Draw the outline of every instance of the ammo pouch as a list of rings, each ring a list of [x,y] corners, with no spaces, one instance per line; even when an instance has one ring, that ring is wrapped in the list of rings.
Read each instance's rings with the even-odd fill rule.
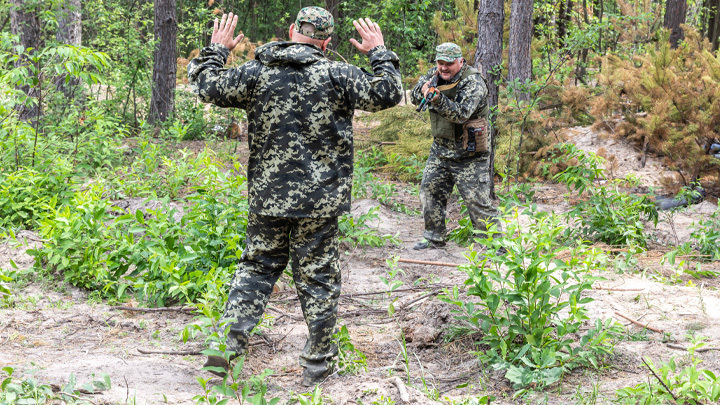
[[[487,120],[485,118],[469,119],[463,126],[462,143],[463,141],[463,150],[470,152],[488,152],[490,149],[490,143],[489,128],[487,124]]]

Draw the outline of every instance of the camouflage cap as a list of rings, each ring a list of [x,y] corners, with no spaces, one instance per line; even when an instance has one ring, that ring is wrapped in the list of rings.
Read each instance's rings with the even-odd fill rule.
[[[329,38],[332,34],[334,26],[334,20],[332,14],[323,8],[312,6],[310,7],[306,7],[300,10],[295,21],[295,31],[310,38],[322,40]],[[311,23],[314,27],[314,32],[310,32],[306,30],[301,29],[303,23]]]
[[[442,60],[448,62],[454,62],[458,58],[462,57],[461,47],[451,42],[447,42],[442,44],[441,44],[436,47],[436,56],[435,61]]]

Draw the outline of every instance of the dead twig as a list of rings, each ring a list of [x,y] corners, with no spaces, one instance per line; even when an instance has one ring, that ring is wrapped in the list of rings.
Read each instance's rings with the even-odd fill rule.
[[[392,291],[392,293],[405,292],[425,290],[429,290],[437,288],[453,287],[449,284],[434,284],[428,286],[399,289]],[[338,298],[351,298],[364,296],[388,294],[389,291],[386,290],[382,291],[378,291],[363,293],[351,293],[341,294]],[[279,299],[269,300],[270,303],[274,303],[299,300],[297,296],[285,299]]]
[[[148,308],[143,308],[123,306],[115,306],[110,308],[112,310],[121,310],[139,312],[185,312],[185,313],[194,311],[196,309],[192,307],[170,307]]]
[[[87,398],[78,396],[76,395],[65,392],[61,393],[62,396],[67,396],[75,399],[81,401],[86,401],[92,404],[95,404],[95,402]]]
[[[437,266],[452,267],[457,267],[461,265],[459,264],[442,262],[426,261],[425,261],[410,259],[399,258],[398,261],[399,262],[417,264],[433,265]]]
[[[638,289],[620,288],[600,287],[594,287],[591,289],[596,290],[615,291],[642,291],[646,290],[644,288]]]
[[[673,398],[677,403],[677,398],[673,393],[665,384],[660,378],[648,364],[645,360],[643,357],[642,361],[648,368],[655,377],[662,385],[666,390]]]
[[[289,314],[276,308],[269,306],[266,308],[271,311],[275,312],[281,315],[281,317],[287,317],[295,321],[301,321],[304,319],[303,318],[292,315]],[[280,319],[279,317],[278,320]]]
[[[647,325],[643,325],[643,324],[620,313],[616,311],[615,310],[615,315],[619,316],[637,325],[649,330],[654,331],[654,332],[663,334],[665,332],[664,331],[657,329],[651,327]]]
[[[433,296],[440,294],[441,292],[440,290],[436,290],[431,292],[427,294],[422,295],[400,305],[399,306],[398,310],[405,310],[410,309],[413,305],[414,304],[420,301],[422,301]]]
[[[720,348],[716,347],[705,347],[697,349],[696,348],[695,352],[700,353],[711,351],[720,351]],[[681,345],[671,343],[667,343],[666,346],[670,348],[680,350],[686,351],[689,350],[685,347]]]
[[[184,351],[175,351],[153,350],[149,350],[138,348],[138,351],[143,354],[153,354],[174,355],[178,355],[182,356],[189,355],[193,356],[202,355],[201,351],[194,350]]]
[[[404,384],[400,378],[398,377],[392,377],[394,378],[389,378],[385,380],[384,381],[392,384],[396,386],[399,392],[401,401],[405,403],[409,403],[410,398],[406,388]]]

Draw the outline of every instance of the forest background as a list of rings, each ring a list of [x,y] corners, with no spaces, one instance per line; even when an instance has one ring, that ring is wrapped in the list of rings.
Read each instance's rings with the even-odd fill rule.
[[[433,63],[435,45],[449,40],[461,45],[466,61],[482,70],[489,87],[496,142],[493,164],[500,201],[508,208],[532,200],[534,181],[561,182],[578,197],[563,228],[546,225],[547,218],[535,212],[536,236],[517,231],[517,239],[507,238],[503,249],[518,253],[498,265],[512,266],[511,258],[536,256],[532,263],[547,282],[524,283],[520,288],[547,288],[525,292],[543,299],[569,293],[575,300],[549,309],[548,317],[525,316],[540,322],[521,332],[494,336],[486,330],[482,342],[498,350],[482,360],[499,366],[516,389],[549,387],[575,367],[595,367],[609,351],[607,344],[616,326],[602,321],[592,328],[580,347],[568,344],[586,318],[580,293],[593,283],[568,270],[558,290],[549,288],[553,272],[593,263],[586,241],[622,247],[625,266],[651,243],[642,221],[658,223],[658,213],[651,200],[627,191],[638,185],[637,178],[614,179],[620,163],[605,151],[587,154],[565,143],[564,127],[587,126],[633,146],[642,167],[651,156],[660,157],[673,174],[662,179],[663,191],[691,201],[701,193],[714,200],[720,195],[720,149],[720,73],[718,0],[581,0],[536,1],[528,0],[436,0],[355,2],[134,0],[2,0],[0,10],[0,233],[11,240],[30,230],[39,242],[30,251],[36,273],[59,279],[114,304],[134,300],[148,306],[192,305],[200,317],[196,331],[218,339],[217,322],[234,264],[243,249],[247,206],[243,163],[236,153],[247,136],[245,112],[202,105],[188,89],[185,66],[209,40],[213,19],[232,11],[247,39],[234,51],[228,63],[234,66],[252,58],[254,49],[274,39],[283,39],[299,8],[311,5],[325,6],[336,16],[336,35],[328,58],[368,66],[347,40],[355,34],[351,19],[369,16],[381,26],[388,48],[400,55],[404,84],[408,90]],[[359,119],[353,198],[373,197],[403,213],[418,215],[412,207],[389,197],[398,191],[377,179],[409,182],[416,192],[431,141],[428,118],[409,105]],[[715,216],[683,243],[676,237],[666,260],[690,256],[701,262],[720,260],[720,220]],[[379,246],[398,242],[391,236],[373,234],[360,218],[344,217],[341,221],[344,244]],[[17,305],[12,283],[37,277],[16,269],[0,269],[0,304]],[[483,296],[484,310],[510,309],[489,298],[492,283],[473,286],[471,273],[469,295]],[[472,241],[472,228],[466,218],[449,236],[464,247]],[[476,331],[487,327],[457,293],[444,300],[469,312]],[[130,212],[119,205],[134,198],[151,198],[157,205]],[[683,261],[677,265],[682,276],[717,276]],[[569,245],[574,254],[563,267],[548,264]],[[211,147],[184,148],[192,140],[206,141]],[[391,292],[399,286],[390,275],[382,280]],[[714,381],[710,399],[720,397],[720,382]],[[513,329],[509,314],[499,329]],[[488,248],[500,248],[499,241],[484,241]],[[573,311],[569,321],[561,311]]]

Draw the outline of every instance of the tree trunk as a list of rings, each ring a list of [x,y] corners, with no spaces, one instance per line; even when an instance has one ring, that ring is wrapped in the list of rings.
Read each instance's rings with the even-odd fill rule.
[[[33,5],[26,5],[24,0],[12,0],[10,9],[11,31],[13,35],[19,36],[20,45],[25,48],[27,53],[32,54],[36,52],[42,47],[41,32],[41,26],[39,18]],[[41,106],[38,100],[32,108],[26,104],[18,107],[19,117],[24,120],[30,120],[39,116]],[[20,88],[25,93],[30,97],[36,97],[39,89],[38,86],[31,87],[27,85]],[[26,56],[22,56],[16,63],[16,66],[27,65],[29,62]],[[32,48],[30,51],[26,50]]]
[[[713,45],[713,51],[718,50],[718,39],[720,35],[720,15],[718,15],[718,10],[720,10],[720,0],[705,0],[705,11],[707,15],[706,30],[706,36],[711,44]]]
[[[150,109],[149,121],[151,124],[165,121],[170,118],[174,108],[174,96],[176,84],[177,59],[176,52],[177,21],[175,17],[176,9],[175,0],[156,0],[154,4],[155,8],[154,30],[155,38],[158,43],[155,50],[154,58],[152,98]]]
[[[82,37],[81,12],[81,5],[80,0],[66,0],[58,11],[57,14],[58,30],[56,34],[56,39],[59,43],[76,46],[80,46]],[[58,75],[55,82],[57,89],[63,93],[68,100],[72,100],[79,96],[77,93],[80,88],[80,80],[77,78],[72,78],[66,84],[66,74]]]
[[[341,0],[325,0],[325,7],[332,15],[335,22],[335,26],[338,27],[340,20],[340,10]],[[339,46],[339,31],[336,27],[332,37],[331,44],[333,50],[337,51]]]
[[[572,5],[571,0],[566,0],[560,0],[558,11],[557,26],[557,30],[558,44],[563,47],[565,44],[567,33],[567,28],[569,24],[571,15]]]
[[[480,0],[478,10],[478,38],[475,59],[473,64],[475,68],[481,71],[486,80],[488,90],[487,103],[491,113],[490,118],[490,125],[492,144],[489,159],[490,186],[491,198],[495,199],[494,182],[494,162],[497,133],[495,126],[498,102],[498,87],[497,83],[501,78],[502,55],[503,47],[504,5],[504,0]]]
[[[685,23],[686,19],[687,4],[687,0],[667,0],[663,26],[671,30],[670,41],[672,48],[677,48],[678,42],[684,38],[684,34],[680,26],[680,25]]]
[[[532,63],[530,53],[532,34],[532,24],[533,0],[513,0],[511,9],[510,22],[509,49],[508,50],[509,57],[508,70],[508,80],[510,84],[519,82],[522,85],[531,78],[532,70]],[[528,101],[531,95],[526,91],[520,91],[518,95],[518,101]]]

